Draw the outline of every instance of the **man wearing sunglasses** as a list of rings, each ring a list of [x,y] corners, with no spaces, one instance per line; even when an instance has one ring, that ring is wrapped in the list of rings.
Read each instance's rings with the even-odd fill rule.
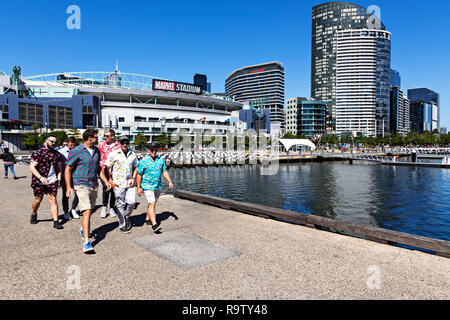
[[[115,141],[115,131],[112,129],[106,129],[104,132],[104,141],[98,145],[98,149],[100,150],[101,156],[100,164],[103,171],[105,168],[104,164],[110,153],[120,149],[120,143]],[[102,181],[102,205],[103,205],[100,216],[106,219],[107,213],[108,199],[109,201],[110,210],[109,213],[110,217],[115,217],[116,215],[114,210],[115,202],[115,195],[113,189],[107,189],[105,184]],[[111,177],[106,176],[108,180]]]
[[[160,225],[156,220],[156,203],[158,200],[161,193],[162,184],[161,181],[161,175],[165,178],[169,184],[170,191],[174,188],[164,160],[157,156],[157,147],[154,143],[150,143],[147,148],[149,155],[147,156],[139,162],[137,170],[137,194],[141,197],[144,190],[144,192],[148,203],[146,221],[145,221],[147,225],[152,225],[152,228],[155,233],[161,229]]]
[[[61,166],[62,158],[59,152],[55,150],[57,138],[51,134],[45,141],[44,147],[41,148],[33,153],[30,159],[30,170],[32,174],[32,181],[31,185],[35,198],[32,205],[32,213],[30,221],[31,224],[37,224],[37,212],[45,194],[47,195],[50,205],[51,213],[53,221],[53,227],[57,229],[63,229],[63,226],[59,223],[58,218],[57,190],[59,182],[61,181]]]
[[[120,231],[123,233],[130,233],[131,227],[131,223],[130,218],[136,202],[136,187],[135,182],[136,180],[138,160],[136,154],[129,148],[130,142],[128,137],[120,137],[120,149],[110,153],[105,163],[105,175],[111,177],[109,181],[115,194],[116,203],[115,204],[115,208],[118,218]]]

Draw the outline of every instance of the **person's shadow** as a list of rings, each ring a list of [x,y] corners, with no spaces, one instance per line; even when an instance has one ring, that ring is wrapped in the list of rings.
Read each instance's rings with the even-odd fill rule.
[[[145,224],[146,216],[146,212],[142,213],[143,214],[132,216],[134,215],[132,215],[130,220],[132,224],[132,226],[142,226]],[[180,219],[174,214],[176,213],[172,212],[165,211],[156,215],[156,219],[157,223],[161,223],[162,221],[166,220],[171,217],[172,217],[176,220]]]
[[[104,225],[96,229],[91,232],[92,235],[95,240],[92,243],[92,247],[104,240],[107,234],[112,231],[118,228],[119,226],[118,222],[116,221],[111,223]],[[130,220],[133,227],[139,227],[144,226],[146,217],[146,212],[139,215],[131,215]],[[176,220],[180,219],[173,212],[166,211],[156,215],[156,219],[157,223],[159,223],[172,217]]]

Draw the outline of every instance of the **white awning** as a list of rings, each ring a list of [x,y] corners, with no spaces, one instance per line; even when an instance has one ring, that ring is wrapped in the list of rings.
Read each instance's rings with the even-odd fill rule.
[[[297,145],[306,146],[314,150],[316,149],[316,147],[310,140],[306,139],[280,139],[279,142],[285,147],[287,151],[293,146]]]

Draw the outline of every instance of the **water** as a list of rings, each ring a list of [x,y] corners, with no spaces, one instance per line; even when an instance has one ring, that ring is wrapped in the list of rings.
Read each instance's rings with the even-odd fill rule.
[[[318,215],[364,225],[389,229],[412,234],[450,241],[450,169],[392,166],[357,163],[326,162],[322,163],[280,164],[278,175],[262,176],[258,166],[243,165],[237,166],[205,167],[170,169],[170,174],[176,188],[230,199],[286,209],[302,213]],[[166,182],[164,191],[168,192]]]

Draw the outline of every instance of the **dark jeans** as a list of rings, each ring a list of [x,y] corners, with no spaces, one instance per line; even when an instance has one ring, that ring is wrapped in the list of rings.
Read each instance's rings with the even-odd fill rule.
[[[108,206],[108,198],[109,200],[109,205],[110,208],[114,208],[115,204],[115,197],[113,189],[111,189],[108,191],[104,182],[102,181],[104,180],[100,180],[102,184],[103,189],[102,196],[102,204],[105,208],[106,207]]]
[[[5,176],[6,177],[8,177],[8,168],[10,169],[12,174],[14,175],[12,176],[15,176],[14,165],[12,164],[4,164]]]
[[[66,186],[62,186],[63,193],[62,198],[62,202],[64,214],[69,212],[69,198],[67,198],[66,193],[67,189]],[[77,210],[76,209],[79,201],[75,191],[73,190],[72,194],[74,195],[74,196],[70,210],[71,209]]]

